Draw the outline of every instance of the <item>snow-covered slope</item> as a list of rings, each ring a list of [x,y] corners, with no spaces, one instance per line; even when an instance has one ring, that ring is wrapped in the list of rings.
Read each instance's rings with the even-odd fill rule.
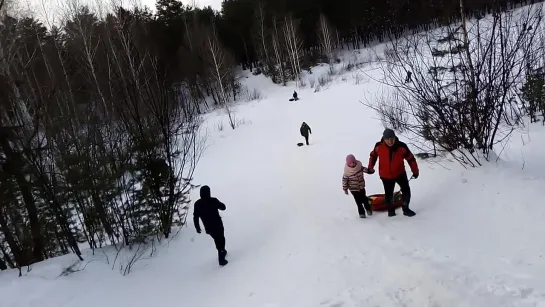
[[[328,88],[315,93],[313,88],[298,89],[301,101],[288,102],[294,88],[273,85],[262,76],[249,76],[245,84],[262,91],[262,99],[238,105],[234,110],[240,125],[235,131],[228,127],[226,115],[221,110],[209,114],[204,128],[208,131],[208,147],[197,168],[196,183],[210,185],[213,195],[228,205],[224,214],[229,264],[218,268],[214,244],[210,237],[196,233],[190,221],[180,234],[152,258],[139,261],[129,275],[122,277],[117,269],[111,270],[114,255],[109,250],[85,254],[85,262],[74,267],[70,275],[58,276],[77,259],[69,255],[37,264],[20,279],[15,271],[0,272],[0,307],[147,307],[152,306],[247,307],[458,306],[545,306],[545,231],[542,189],[545,185],[545,163],[541,155],[545,150],[545,129],[538,125],[530,126],[528,131],[518,131],[499,162],[468,170],[446,159],[420,161],[421,176],[411,182],[413,193],[412,207],[418,215],[410,219],[401,215],[391,218],[380,212],[367,219],[359,219],[353,199],[342,192],[341,179],[345,156],[351,152],[366,165],[373,144],[380,139],[383,128],[373,112],[362,105],[359,100],[372,97],[378,85],[373,79],[381,77],[373,65],[362,65],[361,70],[335,76]],[[311,146],[296,147],[301,140],[298,129],[304,120],[312,127]],[[368,194],[383,193],[377,174],[366,177]],[[326,74],[327,67],[313,69],[315,79]]]

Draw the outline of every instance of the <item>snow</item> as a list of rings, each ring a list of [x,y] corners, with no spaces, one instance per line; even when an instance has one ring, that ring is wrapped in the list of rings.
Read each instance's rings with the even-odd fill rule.
[[[418,160],[422,175],[411,183],[413,194],[412,207],[418,214],[410,219],[400,214],[392,218],[377,212],[371,218],[359,219],[352,197],[343,194],[341,180],[345,156],[351,152],[365,164],[373,146],[380,138],[383,128],[375,113],[361,104],[359,100],[372,99],[379,87],[380,71],[374,64],[362,64],[361,69],[332,76],[333,82],[316,93],[314,88],[297,89],[301,101],[289,102],[294,86],[281,87],[273,84],[263,76],[249,76],[243,80],[249,89],[258,89],[262,94],[261,100],[237,104],[234,111],[240,125],[234,131],[229,127],[227,117],[221,109],[208,114],[203,128],[208,136],[208,147],[196,170],[196,183],[210,185],[213,194],[228,206],[222,214],[225,223],[229,265],[219,268],[212,238],[196,233],[191,220],[175,239],[160,246],[153,257],[138,261],[129,275],[121,276],[119,266],[127,263],[126,254],[114,264],[115,253],[110,247],[96,253],[85,250],[81,264],[73,254],[36,264],[19,279],[16,270],[0,272],[0,307],[193,306],[311,307],[394,306],[545,306],[545,241],[541,239],[545,230],[541,190],[545,185],[545,129],[538,123],[516,132],[498,160],[477,169],[467,169],[448,159]],[[303,141],[298,129],[304,120],[312,129],[309,146],[297,147],[295,143]],[[377,174],[366,176],[368,194],[383,193]],[[327,76],[329,68],[325,65],[314,69],[306,79]],[[374,58],[373,52],[363,50],[358,61]],[[71,274],[60,274],[73,265]]]

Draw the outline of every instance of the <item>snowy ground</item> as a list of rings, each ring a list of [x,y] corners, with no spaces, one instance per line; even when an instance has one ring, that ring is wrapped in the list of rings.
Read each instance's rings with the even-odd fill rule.
[[[383,128],[373,112],[362,105],[359,100],[371,98],[378,85],[373,79],[380,78],[380,70],[366,64],[361,70],[335,76],[329,86],[314,94],[314,88],[298,89],[301,100],[295,103],[287,101],[295,87],[277,87],[261,76],[252,76],[245,80],[249,88],[258,88],[263,94],[262,99],[238,105],[235,111],[241,125],[235,130],[229,129],[226,115],[219,110],[208,116],[209,147],[202,158],[196,173],[196,183],[211,185],[212,193],[228,206],[223,215],[226,231],[229,265],[219,269],[213,242],[209,236],[196,234],[191,220],[178,237],[162,248],[154,258],[140,261],[131,274],[124,277],[111,268],[112,254],[108,251],[93,256],[86,252],[85,269],[65,276],[58,275],[78,259],[73,255],[57,258],[36,265],[20,279],[15,271],[0,272],[0,307],[147,307],[152,306],[247,307],[458,306],[545,306],[545,241],[541,239],[545,233],[543,197],[541,191],[545,185],[545,130],[539,124],[530,126],[529,131],[518,131],[503,154],[501,161],[470,171],[449,160],[420,161],[421,177],[411,182],[413,193],[412,207],[418,214],[412,218],[401,216],[390,218],[380,212],[367,219],[359,219],[353,199],[342,192],[341,179],[345,156],[351,152],[365,164],[372,147],[380,138]],[[298,129],[303,120],[312,127],[311,146],[299,148],[296,143],[302,141]],[[378,175],[366,176],[368,194],[383,193]],[[328,73],[325,66],[312,71],[315,78]]]

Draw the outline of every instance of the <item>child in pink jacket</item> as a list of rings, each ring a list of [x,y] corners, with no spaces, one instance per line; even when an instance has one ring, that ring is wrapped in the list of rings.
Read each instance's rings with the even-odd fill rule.
[[[370,216],[372,212],[366,193],[365,186],[364,173],[368,173],[368,169],[362,165],[360,161],[356,159],[354,155],[350,154],[346,157],[346,163],[344,169],[344,173],[342,179],[342,188],[347,196],[349,190],[353,196],[357,206],[360,218],[366,218],[366,213]]]

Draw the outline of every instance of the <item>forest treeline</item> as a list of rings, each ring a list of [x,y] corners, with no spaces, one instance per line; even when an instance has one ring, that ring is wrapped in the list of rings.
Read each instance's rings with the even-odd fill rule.
[[[458,20],[460,16],[459,1],[431,0],[225,0],[221,12],[185,6],[174,0],[158,0],[155,13],[143,8],[116,8],[102,16],[83,6],[66,9],[65,19],[50,29],[34,17],[15,17],[5,10],[8,2],[0,0],[1,21],[0,26],[0,269],[21,268],[46,259],[72,252],[82,259],[81,247],[99,248],[110,243],[120,248],[172,236],[177,226],[184,225],[190,201],[189,193],[194,186],[192,175],[204,146],[199,131],[199,115],[212,107],[225,107],[230,115],[229,105],[245,93],[237,75],[237,66],[264,74],[280,85],[298,79],[302,71],[319,62],[337,62],[335,52],[340,49],[355,49],[417,31],[423,31]],[[472,0],[465,3],[465,13],[470,17],[478,17],[493,11],[500,11],[533,1]],[[233,117],[229,116],[232,128],[236,126]]]

